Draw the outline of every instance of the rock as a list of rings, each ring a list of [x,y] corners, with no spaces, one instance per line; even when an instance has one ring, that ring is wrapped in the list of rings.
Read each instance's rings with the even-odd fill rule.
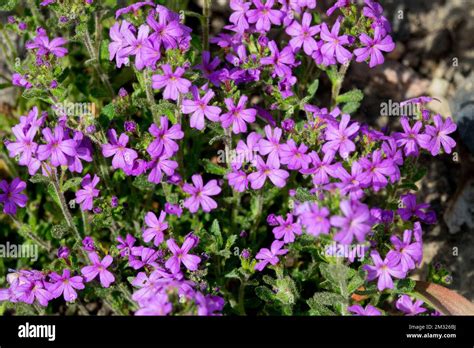
[[[445,212],[443,217],[451,234],[457,233],[466,228],[471,230],[474,229],[474,179],[465,183],[462,188],[458,190],[459,194],[453,199]]]
[[[453,112],[453,118],[458,127],[458,132],[463,142],[472,154],[474,154],[474,73],[471,73],[458,88],[451,103],[451,108]]]
[[[442,29],[429,35],[426,39],[426,55],[431,58],[439,58],[449,52],[452,43],[451,41],[451,37],[450,33],[448,29]]]
[[[447,92],[449,87],[449,83],[446,79],[436,77],[435,79],[434,77],[430,85],[429,90],[430,95],[434,97],[443,97],[447,95]]]

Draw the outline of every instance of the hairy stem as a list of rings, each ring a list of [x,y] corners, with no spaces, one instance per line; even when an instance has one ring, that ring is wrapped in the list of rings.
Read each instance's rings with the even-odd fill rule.
[[[160,116],[157,112],[156,108],[156,104],[153,91],[152,86],[151,78],[149,69],[145,69],[143,72],[143,83],[139,78],[139,82],[142,83],[142,88],[144,88],[146,93],[147,100],[150,106],[151,111],[153,116],[153,121],[158,124],[159,124]],[[138,71],[135,72],[138,74]]]
[[[100,79],[112,97],[115,97],[115,93],[111,84],[107,76],[102,69],[92,41],[89,31],[86,29],[83,36],[82,36],[84,40],[84,44],[88,52],[94,68]]]
[[[257,239],[257,233],[263,209],[264,198],[263,195],[263,189],[262,189],[257,192],[257,212],[255,216],[254,217],[254,222],[252,228],[251,227],[250,238],[252,243],[255,243]]]
[[[39,246],[44,249],[49,253],[51,250],[51,245],[47,242],[43,240],[38,236],[34,234],[31,228],[25,224],[22,223],[15,218],[15,217],[11,216],[12,219],[17,228],[18,228],[19,232],[22,236],[31,240]]]
[[[202,50],[205,51],[209,51],[209,38],[210,26],[211,8],[211,4],[212,0],[204,0],[203,7],[203,16],[202,25],[203,37]]]
[[[82,240],[79,232],[74,222],[63,193],[60,187],[58,178],[56,172],[53,171],[51,175],[52,177],[52,183],[55,191],[59,199],[62,212],[66,220],[67,225],[73,230],[73,233],[77,243],[81,244]]]
[[[332,88],[331,105],[333,109],[337,104],[336,100],[339,95],[344,79],[350,64],[350,61],[340,66],[337,79],[335,83],[333,84]]]

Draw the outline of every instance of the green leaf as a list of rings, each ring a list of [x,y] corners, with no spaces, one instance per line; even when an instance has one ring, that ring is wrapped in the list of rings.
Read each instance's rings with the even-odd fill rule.
[[[308,96],[313,97],[318,89],[319,85],[319,79],[316,79],[309,85],[308,90]]]
[[[65,223],[63,223],[61,224],[52,226],[51,232],[52,236],[56,239],[62,239],[65,234],[70,231],[70,230],[69,226]]]
[[[112,103],[110,103],[103,107],[100,114],[106,116],[109,121],[113,120],[116,117],[117,113],[115,107],[116,106]]]
[[[297,201],[302,202],[312,201],[316,201],[317,199],[317,197],[309,192],[310,191],[304,188],[298,187],[296,191],[295,197]]]
[[[404,293],[404,294],[412,292],[414,290],[416,283],[414,280],[407,278],[403,279],[401,279],[394,282],[394,288],[389,291],[392,293]]]
[[[338,293],[347,298],[350,294],[348,288],[348,284],[351,279],[356,275],[356,271],[342,264],[334,264],[320,263],[320,270],[322,275],[327,281],[328,289]]]
[[[10,11],[14,10],[17,5],[18,1],[19,0],[2,0],[0,6],[0,11]]]
[[[29,181],[33,183],[41,183],[46,184],[50,182],[50,181],[49,177],[45,176],[41,174],[36,174],[30,178]]]
[[[266,302],[269,302],[274,301],[275,297],[275,295],[268,287],[264,286],[259,286],[255,288],[255,294],[262,300]]]
[[[219,249],[221,248],[223,244],[223,240],[221,230],[219,223],[220,222],[216,219],[214,219],[213,223],[212,223],[210,231],[212,235],[214,235],[216,239],[217,245],[217,246]]]
[[[168,100],[161,100],[159,104],[158,104],[153,107],[153,111],[157,113],[158,114],[167,116],[168,119],[174,124],[176,124],[177,120],[175,115],[176,105],[167,101]]]
[[[360,102],[363,98],[363,94],[361,90],[357,89],[352,89],[352,90],[343,94],[337,96],[336,101],[338,104],[341,103],[355,103]]]
[[[31,88],[29,89],[25,89],[22,94],[23,97],[27,99],[39,99],[44,101],[48,103],[52,103],[49,96],[45,90],[37,88]]]
[[[155,188],[155,184],[148,181],[147,176],[145,175],[136,176],[132,184],[133,186],[141,191],[153,191]]]
[[[208,159],[205,159],[201,160],[201,162],[202,166],[203,165],[206,172],[206,173],[223,176],[227,174],[227,168],[222,167],[212,162]]]
[[[347,114],[351,114],[358,110],[359,106],[360,108],[360,103],[358,102],[351,102],[344,104],[344,106],[342,108],[342,112]]]
[[[75,178],[68,179],[64,184],[62,189],[65,191],[69,190],[69,189],[78,187],[81,183],[82,182],[82,178],[78,177],[73,177]]]
[[[49,183],[47,187],[47,190],[49,194],[55,203],[61,208],[61,205],[60,200],[58,196],[52,183]]]
[[[240,273],[239,269],[235,268],[230,272],[226,274],[225,273],[225,278],[238,279],[240,280],[242,278],[242,274]]]

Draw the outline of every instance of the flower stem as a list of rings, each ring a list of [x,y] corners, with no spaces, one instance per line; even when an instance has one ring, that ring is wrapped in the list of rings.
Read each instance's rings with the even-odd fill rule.
[[[252,243],[255,243],[257,239],[257,233],[263,209],[264,198],[263,197],[263,191],[262,189],[257,192],[257,212],[255,216],[254,217],[254,223],[251,230],[250,234],[250,238]]]
[[[84,44],[88,52],[93,66],[100,79],[103,83],[109,92],[112,97],[115,97],[115,93],[111,84],[107,76],[103,71],[100,65],[100,63],[90,36],[88,29],[87,28],[82,36],[84,40]]]
[[[245,302],[244,304],[245,296],[245,291],[246,285],[245,281],[241,280],[241,283],[239,288],[238,297],[238,308],[240,315],[246,315],[245,308]]]
[[[143,81],[140,79],[138,75],[137,76],[138,79],[143,88],[145,89],[147,100],[149,104],[153,117],[153,121],[158,124],[159,124],[160,116],[157,112],[156,108],[156,104],[152,87],[151,78],[149,69],[145,69],[143,72]],[[136,74],[140,73],[134,69]]]
[[[333,84],[332,89],[331,105],[333,109],[337,104],[336,100],[339,95],[344,79],[350,64],[350,61],[340,66],[337,79],[335,83]]]
[[[19,231],[19,232],[22,236],[30,239],[49,253],[51,250],[51,245],[47,242],[43,240],[38,236],[35,235],[29,226],[18,221],[15,217],[11,216],[12,219]]]
[[[52,178],[52,184],[60,202],[61,209],[64,216],[66,220],[67,225],[73,230],[74,236],[78,244],[80,245],[82,241],[80,234],[75,224],[74,223],[72,216],[70,212],[64,196],[60,187],[57,175],[55,171],[54,170],[51,174]]]
[[[203,18],[202,22],[203,38],[202,50],[205,51],[209,51],[209,36],[210,28],[211,6],[211,1],[213,0],[204,0],[203,7]]]

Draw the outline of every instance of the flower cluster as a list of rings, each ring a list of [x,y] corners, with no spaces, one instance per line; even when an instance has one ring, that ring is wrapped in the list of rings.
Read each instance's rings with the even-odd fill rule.
[[[142,315],[246,313],[245,288],[256,286],[255,292],[265,304],[254,304],[264,313],[292,313],[294,304],[303,297],[295,292],[309,279],[321,290],[348,294],[336,287],[348,283],[346,278],[331,287],[331,281],[345,272],[357,284],[369,293],[390,293],[420,265],[423,257],[422,226],[436,223],[436,215],[427,203],[418,203],[415,184],[421,177],[417,162],[419,156],[449,154],[456,146],[453,135],[457,128],[451,119],[430,112],[426,107],[429,96],[404,101],[421,106],[418,118],[402,117],[400,131],[377,131],[352,117],[360,99],[356,90],[339,95],[342,80],[351,62],[367,62],[370,68],[385,62],[383,54],[394,50],[390,26],[381,6],[373,0],[365,0],[361,9],[352,0],[338,1],[323,14],[316,1],[230,0],[232,12],[224,31],[209,40],[206,33],[200,51],[186,22],[186,13],[180,14],[145,0],[116,11],[104,49],[109,56],[97,55],[86,28],[80,26],[75,38],[82,38],[99,81],[110,88],[110,100],[96,88],[89,93],[78,83],[73,87],[100,104],[99,117],[75,119],[57,112],[58,103],[64,101],[68,69],[62,65],[66,59],[72,66],[76,57],[68,57],[68,41],[60,37],[52,38],[40,27],[26,47],[36,68],[29,70],[24,66],[13,75],[13,84],[25,88],[26,97],[42,90],[41,100],[52,103],[53,113],[42,112],[36,105],[12,127],[10,139],[4,142],[10,156],[27,169],[33,183],[46,183],[48,192],[65,221],[51,229],[59,255],[47,270],[18,270],[7,274],[8,287],[0,290],[0,301],[35,303],[45,306],[52,300],[62,296],[66,302],[74,302],[86,287],[95,287],[97,296],[113,301],[119,292],[127,305],[116,312]],[[2,179],[0,199],[4,213],[15,216],[18,209],[26,207],[25,182],[19,176],[10,182]],[[341,314],[380,315],[384,312],[378,296],[373,302],[334,306]],[[321,107],[315,95],[319,83],[310,72],[316,69],[332,83],[331,108]],[[427,312],[419,300],[413,303],[408,289],[393,306],[407,316]],[[367,258],[351,249],[344,262],[336,262],[338,248],[360,247]],[[61,2],[43,1],[42,5],[62,16],[67,7]],[[333,309],[322,309],[306,298],[311,313],[326,314]],[[85,17],[95,8],[92,1],[77,7]],[[347,270],[329,277],[326,267],[338,265]],[[112,85],[101,66],[119,74]],[[266,210],[269,214],[266,227],[259,223]],[[214,154],[223,149],[225,157],[221,162]],[[33,225],[30,235],[41,232]],[[281,31],[280,40],[271,31]],[[268,276],[274,271],[278,279]]]

